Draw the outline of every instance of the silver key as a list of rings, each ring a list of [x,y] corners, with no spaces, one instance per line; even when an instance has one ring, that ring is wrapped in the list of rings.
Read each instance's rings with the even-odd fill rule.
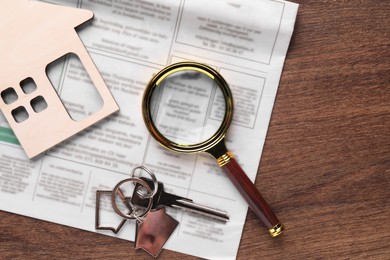
[[[158,182],[157,192],[153,197],[152,209],[157,209],[163,207],[171,207],[183,210],[189,212],[198,214],[212,218],[220,221],[227,222],[229,219],[227,212],[215,209],[195,203],[191,200],[183,197],[168,193],[164,191],[164,187],[162,182]],[[143,207],[146,207],[149,200],[142,195],[146,193],[143,186],[137,183],[131,201],[132,204]],[[148,183],[149,187],[153,187],[153,181],[147,178],[141,177],[141,179]]]

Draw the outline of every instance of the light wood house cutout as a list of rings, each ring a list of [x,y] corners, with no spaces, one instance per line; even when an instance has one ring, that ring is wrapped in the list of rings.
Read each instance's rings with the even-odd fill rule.
[[[33,157],[111,114],[119,110],[118,106],[75,30],[76,27],[93,18],[93,14],[91,11],[26,0],[0,0],[0,91],[1,95],[0,102],[0,108],[29,158]],[[47,65],[69,53],[73,53],[77,55],[85,68],[103,101],[103,105],[100,110],[79,122],[72,120],[48,78],[46,72]],[[21,87],[21,82],[27,79],[33,79],[37,89],[30,93]],[[38,109],[33,105],[43,102],[44,106]],[[19,120],[14,116],[21,113],[23,119]],[[75,91],[74,95],[79,94]]]

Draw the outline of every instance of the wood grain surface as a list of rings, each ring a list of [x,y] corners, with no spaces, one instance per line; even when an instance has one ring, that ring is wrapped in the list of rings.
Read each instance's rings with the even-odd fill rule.
[[[294,33],[283,72],[268,134],[256,181],[256,185],[286,227],[284,234],[277,238],[271,239],[266,230],[252,212],[248,214],[238,254],[239,259],[390,259],[390,108],[390,0],[295,0],[300,6]],[[0,211],[0,259],[152,259],[148,254],[133,249],[133,243]],[[158,259],[196,259],[190,256],[164,250]]]

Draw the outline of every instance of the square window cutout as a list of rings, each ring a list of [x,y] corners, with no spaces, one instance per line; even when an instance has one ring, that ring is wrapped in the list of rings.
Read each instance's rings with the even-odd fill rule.
[[[29,117],[29,115],[27,111],[23,106],[20,106],[16,108],[11,112],[14,119],[17,123],[20,123],[28,119]]]
[[[45,110],[48,106],[45,100],[42,96],[38,96],[36,97],[30,101],[31,106],[36,113],[39,113]]]
[[[13,88],[8,88],[1,92],[1,97],[3,100],[5,104],[11,104],[17,100],[18,98],[18,96],[16,92]]]
[[[91,79],[89,74],[80,59],[76,54],[70,53],[50,63],[46,68],[46,73],[48,77],[69,115],[73,120],[79,122],[85,119],[91,115],[100,111],[103,106],[103,100],[98,90]],[[65,69],[67,73],[73,76],[62,82],[60,80],[61,75],[57,72],[63,71]],[[59,91],[61,85],[61,94]]]
[[[37,86],[34,81],[31,77],[29,77],[20,82],[20,86],[25,94],[29,94],[33,92],[37,89]]]

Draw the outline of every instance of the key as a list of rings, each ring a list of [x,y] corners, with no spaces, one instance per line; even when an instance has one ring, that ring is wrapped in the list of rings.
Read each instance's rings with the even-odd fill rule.
[[[198,214],[212,218],[224,222],[228,222],[229,218],[228,214],[224,211],[222,211],[198,204],[187,198],[168,193],[164,191],[164,187],[162,182],[158,182],[157,193],[153,196],[152,209],[157,209],[163,207],[171,207],[183,210],[189,212]],[[137,183],[135,187],[133,195],[131,201],[132,204],[143,207],[146,207],[149,200],[142,197],[146,192],[143,186]],[[141,177],[141,179],[148,183],[149,187],[153,187],[153,181],[147,178]]]
[[[137,177],[132,177],[121,181],[116,185],[112,191],[97,190],[96,195],[95,228],[99,230],[110,230],[116,234],[118,233],[128,219],[136,219],[135,249],[142,249],[156,258],[157,258],[163,247],[178,225],[180,223],[165,212],[165,208],[151,209],[153,202],[154,193],[149,184]],[[115,227],[100,225],[100,206],[101,194],[105,194],[110,195],[113,209],[117,214],[123,218],[119,225]],[[138,194],[143,197],[145,205],[142,207],[133,204],[128,200],[132,198],[125,196],[137,187],[133,184],[138,183]],[[120,208],[117,204],[117,200],[122,202],[127,213],[122,212]],[[143,210],[144,212],[138,212],[138,210]],[[156,185],[158,184],[156,178],[155,181]],[[153,183],[153,180],[149,180]]]

